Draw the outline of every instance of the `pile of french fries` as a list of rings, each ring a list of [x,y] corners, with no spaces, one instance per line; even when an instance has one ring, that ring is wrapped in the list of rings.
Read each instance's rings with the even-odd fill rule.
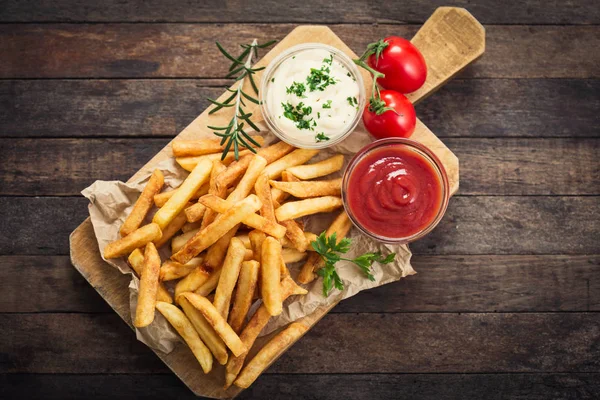
[[[188,345],[205,373],[212,371],[213,359],[226,367],[225,388],[235,385],[246,389],[292,343],[305,333],[308,327],[300,323],[291,323],[259,350],[254,357],[246,362],[246,358],[256,339],[271,317],[281,314],[284,301],[289,297],[308,293],[290,275],[287,265],[308,258],[296,280],[305,285],[315,279],[316,271],[323,266],[321,258],[310,245],[317,235],[305,231],[299,218],[319,213],[330,212],[341,208],[341,179],[313,180],[339,171],[343,165],[343,155],[337,155],[320,162],[307,164],[319,150],[296,149],[284,141],[262,148],[255,154],[243,149],[237,162],[229,153],[222,161],[220,140],[205,139],[188,141],[176,140],[171,147],[179,165],[190,173],[178,188],[163,193],[164,179],[161,170],[155,170],[120,230],[121,238],[107,245],[103,252],[106,259],[125,257],[140,279],[138,299],[134,323],[139,329],[153,323],[156,310],[164,316]],[[345,236],[352,225],[342,209],[327,231],[328,236],[335,232],[338,238]],[[171,258],[162,261],[157,249],[170,244]],[[142,225],[154,206],[159,207],[150,223]],[[173,296],[163,283],[176,280]],[[248,315],[253,302],[261,302],[253,315]]]

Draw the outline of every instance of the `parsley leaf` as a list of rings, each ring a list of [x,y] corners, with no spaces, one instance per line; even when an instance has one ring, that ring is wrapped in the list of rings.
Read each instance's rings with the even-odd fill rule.
[[[294,81],[291,86],[286,88],[286,93],[289,94],[293,93],[294,94],[299,97],[305,97],[304,94],[306,90],[306,86],[302,83]]]
[[[327,102],[325,102],[322,106],[323,109],[331,109],[332,104],[332,100],[327,100]]]
[[[315,137],[316,142],[318,143],[320,143],[318,142],[327,141],[331,139],[322,132],[320,133],[318,133]]]
[[[312,247],[322,258],[325,262],[325,266],[317,271],[317,274],[323,278],[323,294],[326,298],[334,287],[339,290],[343,290],[343,283],[336,270],[335,265],[338,261],[343,260],[351,262],[358,266],[369,280],[374,281],[375,279],[371,272],[373,262],[384,264],[392,262],[396,256],[394,252],[385,257],[380,252],[370,253],[366,253],[354,259],[343,258],[340,254],[344,254],[349,251],[351,244],[351,239],[347,238],[342,238],[338,243],[336,232],[327,238],[326,232],[322,232],[315,241],[311,242]]]
[[[356,106],[358,103],[356,97],[347,97],[347,100],[351,107],[352,106]]]
[[[296,127],[299,129],[303,129],[314,130],[311,126],[311,122],[314,122],[313,118],[307,119],[303,119],[307,116],[310,115],[312,111],[312,107],[308,106],[304,106],[304,102],[300,102],[296,107],[289,103],[282,103],[282,107],[284,108],[284,116],[289,119],[295,122]]]

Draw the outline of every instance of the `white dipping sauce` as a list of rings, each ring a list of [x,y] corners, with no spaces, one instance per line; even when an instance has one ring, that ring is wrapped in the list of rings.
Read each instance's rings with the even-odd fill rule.
[[[358,112],[359,98],[359,85],[346,67],[331,53],[324,49],[308,49],[298,53],[282,62],[274,72],[267,87],[266,104],[277,127],[291,137],[301,142],[312,143],[330,140],[345,133],[353,123]]]

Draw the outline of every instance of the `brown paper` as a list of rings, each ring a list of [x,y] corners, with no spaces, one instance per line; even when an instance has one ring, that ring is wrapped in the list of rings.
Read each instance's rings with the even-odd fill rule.
[[[319,306],[333,304],[338,301],[352,296],[361,291],[386,284],[416,273],[410,265],[411,253],[408,246],[389,245],[377,242],[361,234],[356,228],[352,228],[348,235],[352,240],[352,246],[347,258],[352,258],[367,252],[381,251],[385,255],[395,251],[397,255],[395,261],[386,265],[374,264],[373,269],[374,281],[369,281],[358,268],[349,262],[341,261],[336,264],[336,269],[344,284],[344,291],[334,289],[327,298],[322,296],[322,282],[320,278],[305,286],[309,293],[304,296],[294,296],[286,301],[283,313],[271,320],[261,335],[267,334],[280,327],[311,313]],[[137,174],[135,179],[126,183],[115,181],[97,181],[81,193],[90,200],[89,211],[101,254],[108,243],[119,238],[119,229],[152,173],[152,169],[146,169]],[[148,327],[136,330],[137,338],[149,346],[167,353],[171,351],[178,336],[174,330],[160,314],[156,313],[155,321]],[[361,124],[346,140],[331,148],[322,150],[310,163],[316,162],[338,153],[345,154],[345,167],[354,153],[372,140]],[[165,174],[165,191],[179,186],[188,173],[178,166],[173,158],[158,163],[156,167]],[[137,297],[138,279],[134,276],[125,259],[112,259],[104,261],[123,272],[132,274],[132,280],[129,287],[132,317],[134,316]],[[304,219],[306,230],[318,234],[326,229],[337,212],[314,215]],[[302,265],[302,261],[289,266],[292,276],[296,277]],[[166,260],[170,255],[169,246],[164,246],[160,252],[162,260]],[[263,133],[266,143],[273,142],[275,138],[269,133]],[[167,281],[167,287],[172,293],[174,284]],[[335,177],[342,176],[342,170]],[[198,136],[207,136],[205,132]],[[147,221],[152,220],[149,214]]]

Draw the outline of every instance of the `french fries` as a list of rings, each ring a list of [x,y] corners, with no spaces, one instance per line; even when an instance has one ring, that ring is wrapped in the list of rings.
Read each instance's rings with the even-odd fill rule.
[[[192,223],[188,222],[182,226],[181,231],[184,233],[186,233],[193,230],[199,230],[201,226],[201,223],[199,222]]]
[[[276,217],[278,221],[290,220],[313,214],[324,212],[329,212],[335,210],[343,205],[341,198],[333,196],[325,196],[286,203],[275,210]]]
[[[251,242],[251,247],[253,251],[255,260],[261,262],[262,245],[266,237],[265,233],[258,230],[254,230],[248,233],[250,244]]]
[[[275,179],[281,176],[281,173],[285,170],[292,167],[300,165],[305,163],[318,154],[319,150],[303,149],[296,149],[289,154],[274,162],[269,165],[265,168],[265,172],[269,177],[271,179]]]
[[[216,196],[220,198],[224,198],[227,194],[227,187],[219,185],[218,181],[218,177],[226,170],[226,166],[219,161],[213,161],[213,169],[211,173],[209,193]],[[207,209],[204,214],[204,217],[201,224],[201,228],[204,228],[214,221],[217,215],[215,211],[211,209]]]
[[[167,281],[174,280],[182,278],[186,276],[192,271],[201,265],[203,261],[203,257],[196,257],[185,264],[181,264],[171,260],[168,260],[163,263],[160,270],[160,275],[159,277],[160,281]]]
[[[237,232],[239,225],[239,223],[230,230],[214,244],[208,249],[204,262],[207,267],[214,269],[220,269],[225,258],[229,245],[231,238],[233,238]]]
[[[157,248],[160,248],[168,242],[175,234],[179,232],[186,223],[186,216],[184,212],[182,212],[174,218],[162,231],[162,235],[160,239],[154,240],[153,242]]]
[[[203,265],[199,265],[185,276],[184,278],[178,281],[175,287],[175,301],[178,302],[180,294],[187,292],[192,292],[196,290],[203,284],[208,280],[213,272],[210,268],[207,268]]]
[[[153,218],[153,222],[158,224],[163,229],[181,212],[192,197],[209,178],[212,167],[212,163],[207,160],[198,163],[196,166],[177,190],[175,194],[157,211]]]
[[[237,387],[248,388],[268,366],[269,366],[292,344],[297,340],[308,330],[307,326],[301,323],[293,322],[282,331],[273,337],[266,345],[262,347],[252,360],[245,366],[234,383]]]
[[[287,220],[285,221],[280,221],[280,224],[286,228],[286,236],[294,248],[301,252],[305,252],[307,249],[309,244],[303,231],[296,221],[292,220]]]
[[[221,145],[221,139],[208,139],[186,140],[177,140],[172,141],[172,149],[174,157],[184,157],[197,156],[215,153],[220,153],[225,149],[225,145]],[[264,139],[260,136],[250,136],[262,146]]]
[[[186,218],[186,222],[193,223],[202,220],[206,210],[206,206],[200,203],[198,203],[186,208],[184,212]]]
[[[312,247],[311,242],[315,241],[317,239],[317,235],[311,232],[305,232],[307,231],[303,232],[306,239],[309,245],[308,245],[306,250],[309,251],[315,251]],[[284,248],[295,248],[294,244],[286,237],[285,237],[281,239],[280,240]]]
[[[104,259],[110,259],[125,256],[132,252],[134,250],[162,237],[162,232],[158,224],[151,223],[135,230],[135,231],[124,237],[108,244],[104,249]]]
[[[180,309],[173,305],[159,301],[156,305],[156,309],[163,315],[182,337],[188,345],[204,371],[204,373],[209,373],[212,368],[212,363],[213,359],[210,351],[200,338],[197,332],[190,321]]]
[[[271,316],[263,302],[257,310],[244,328],[239,338],[248,349],[252,347],[256,339],[268,322]],[[239,373],[244,363],[247,353],[241,354],[243,355],[230,357],[226,366],[226,381],[225,388],[229,388]],[[304,295],[308,293],[305,289],[297,285],[291,277],[287,275],[281,282],[281,287],[282,301],[293,295]]]
[[[171,247],[172,253],[175,253],[181,249],[196,233],[200,231],[200,229],[199,228],[187,232],[181,235],[174,237],[171,242]]]
[[[282,260],[281,255],[281,243],[276,239],[268,236],[262,244],[261,255],[261,296],[266,307],[270,314],[274,316],[279,315],[282,311],[282,299],[280,287],[280,281],[281,273],[280,269]]]
[[[196,290],[193,292],[202,296],[207,296],[216,289],[219,279],[220,279],[221,269],[213,271],[207,280]]]
[[[130,214],[126,219],[120,229],[121,236],[124,237],[139,228],[141,224],[151,208],[153,203],[153,199],[154,195],[160,192],[164,184],[164,174],[159,170],[154,170],[154,171],[149,180],[135,204]]]
[[[252,158],[244,175],[233,191],[227,197],[227,201],[232,202],[236,202],[246,197],[254,188],[257,179],[264,169],[267,164],[266,159],[257,155]]]
[[[283,248],[282,250],[282,254],[283,260],[285,264],[289,264],[303,260],[308,254],[312,254],[313,253],[301,252],[295,249],[289,248]]]
[[[252,249],[251,243],[249,237],[249,236],[246,232],[245,234],[240,234],[235,236],[243,242],[245,247],[249,249]]]
[[[128,256],[128,262],[139,278],[141,277],[143,272],[144,266],[144,253],[140,249],[136,249]],[[161,301],[169,303],[173,302],[171,295],[161,282],[159,282],[156,297],[157,301]]]
[[[222,340],[203,316],[200,311],[193,307],[185,297],[181,297],[179,303],[187,317],[197,332],[200,338],[206,345],[208,347],[215,358],[221,365],[226,365],[228,358],[227,348]]]
[[[286,228],[283,226],[276,223],[278,222],[271,221],[262,216],[255,214],[251,214],[241,222],[246,225],[255,229],[265,232],[274,237],[281,238],[286,234]],[[235,203],[233,201],[220,199],[217,196],[208,195],[201,197],[200,202],[209,208],[220,213],[224,213],[231,209]]]
[[[286,169],[289,172],[300,179],[307,180],[325,176],[338,171],[342,168],[344,160],[343,155],[339,154],[325,160],[312,164],[294,166]]]
[[[297,278],[300,283],[306,284],[312,282],[315,278],[314,270],[315,271],[323,267],[324,263],[320,255],[316,252],[311,254],[301,270]],[[345,237],[351,228],[352,224],[348,216],[345,211],[342,211],[334,220],[326,231],[326,236],[328,237],[335,233],[338,241]]]
[[[229,310],[231,299],[236,282],[237,282],[240,270],[247,249],[239,239],[233,237],[230,242],[229,248],[221,270],[221,274],[215,293],[215,297],[213,303],[217,310],[225,320],[228,318]]]
[[[227,165],[231,163],[235,160],[235,156],[233,151],[227,153],[226,157],[223,159],[221,159],[222,154],[218,153],[205,155],[192,157],[182,157],[176,158],[176,162],[185,170],[190,172],[195,168],[198,163],[207,161],[211,163],[218,160]],[[243,150],[239,152],[239,156],[241,157],[252,154],[250,150]]]
[[[184,293],[182,296],[188,300],[192,306],[199,310],[208,322],[221,338],[226,345],[232,352],[235,356],[239,356],[249,350],[242,342],[239,337],[227,323],[218,311],[209,300],[202,296],[192,293]]]
[[[276,203],[280,203],[282,202],[289,197],[289,193],[287,193],[281,190],[274,188],[271,189],[271,190],[273,202]],[[282,181],[287,182],[296,182],[300,181],[300,180],[287,171],[283,171],[281,175],[281,177]]]
[[[156,207],[161,207],[176,193],[178,189],[172,190],[156,194],[154,197],[154,203]],[[204,195],[208,193],[209,187],[208,183],[203,184],[199,189],[192,197],[192,199],[197,199]]]
[[[246,261],[242,263],[236,288],[235,296],[228,322],[234,331],[239,334],[245,318],[251,305],[257,282],[260,265],[258,261]]]
[[[142,273],[140,279],[139,290],[134,325],[138,328],[145,327],[151,324],[154,320],[155,308],[159,279],[159,275],[161,260],[156,248],[153,243],[148,243],[145,248]]]
[[[267,174],[263,173],[257,178],[255,185],[255,191],[262,203],[262,206],[260,212],[261,216],[274,223],[278,223],[277,222],[275,215],[272,196],[271,192],[271,188],[269,184],[269,179]]]
[[[185,244],[183,248],[173,255],[172,259],[181,263],[186,263],[192,258],[213,244],[232,228],[243,221],[246,217],[255,212],[261,207],[260,201],[255,195],[251,195],[241,201],[223,214],[214,222],[205,228],[201,230]]]
[[[270,185],[274,188],[281,190],[288,193],[297,198],[307,198],[325,196],[340,196],[341,192],[342,178],[324,181],[311,181],[289,182],[270,181]]]

